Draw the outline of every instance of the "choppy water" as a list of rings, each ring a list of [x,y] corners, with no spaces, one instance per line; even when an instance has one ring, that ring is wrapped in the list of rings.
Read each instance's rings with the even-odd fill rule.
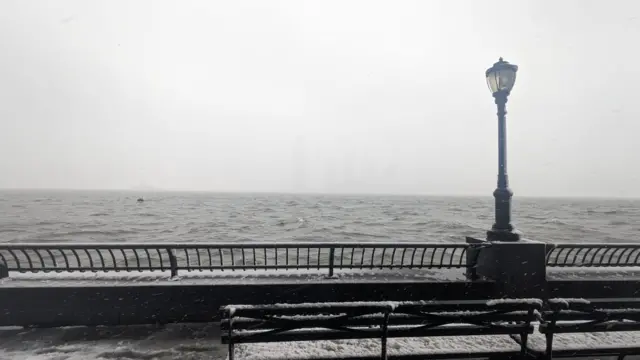
[[[218,326],[211,324],[175,324],[162,327],[150,326],[90,327],[72,327],[48,329],[10,329],[0,330],[0,359],[5,360],[221,360],[226,358],[226,348],[218,342],[219,334]]]
[[[247,241],[462,241],[467,236],[482,236],[493,222],[493,200],[490,195],[483,197],[342,196],[259,194],[167,193],[63,191],[0,191],[0,242],[35,242],[52,241],[95,242],[120,241],[143,242],[156,241],[173,242],[208,241],[224,242]],[[514,197],[514,224],[527,238],[555,242],[621,242],[636,241],[640,225],[640,200],[616,200],[532,199]],[[140,195],[145,197],[145,203],[135,202]]]

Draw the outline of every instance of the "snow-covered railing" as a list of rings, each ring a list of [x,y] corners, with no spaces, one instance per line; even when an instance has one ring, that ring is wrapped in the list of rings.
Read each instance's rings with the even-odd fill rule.
[[[547,267],[629,267],[640,266],[640,244],[555,244],[548,250],[547,257]]]
[[[254,242],[250,243],[42,243],[30,243],[0,244],[0,266],[9,272],[49,272],[170,271],[173,277],[180,271],[214,271],[303,270],[326,270],[330,277],[336,270],[349,269],[380,269],[467,268],[466,255],[468,244],[424,243],[326,243],[317,242],[295,243],[278,243]]]

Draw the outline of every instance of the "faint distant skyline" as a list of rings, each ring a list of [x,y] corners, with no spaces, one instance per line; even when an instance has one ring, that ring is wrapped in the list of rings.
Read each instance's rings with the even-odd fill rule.
[[[489,195],[495,186],[497,166],[496,110],[484,80],[484,71],[501,56],[520,66],[517,82],[507,105],[509,177],[515,196],[608,197],[640,197],[640,169],[634,166],[640,153],[640,107],[636,98],[640,90],[640,51],[633,44],[640,35],[640,3],[630,0],[607,2],[593,0],[451,1],[306,0],[260,1],[170,0],[110,1],[80,0],[37,1],[3,0],[0,11],[0,188],[133,189],[141,184],[157,189],[229,192]]]

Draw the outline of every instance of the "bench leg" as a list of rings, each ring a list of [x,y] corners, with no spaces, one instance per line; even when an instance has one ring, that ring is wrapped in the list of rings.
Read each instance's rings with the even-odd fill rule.
[[[229,344],[229,360],[234,360],[234,346],[232,341],[230,341]]]
[[[381,360],[387,360],[387,339],[386,337],[382,337],[381,342]]]
[[[521,359],[525,359],[527,355],[527,349],[528,333],[522,333],[521,336],[521,351],[520,356],[521,354]]]
[[[386,312],[385,314],[383,323],[381,329],[382,333],[381,342],[381,360],[387,360],[387,351],[388,329],[388,325],[390,313]]]
[[[547,333],[546,335],[545,333],[546,341],[546,348],[545,359],[548,360],[552,360],[552,351],[553,345],[552,347],[553,341],[553,333]]]

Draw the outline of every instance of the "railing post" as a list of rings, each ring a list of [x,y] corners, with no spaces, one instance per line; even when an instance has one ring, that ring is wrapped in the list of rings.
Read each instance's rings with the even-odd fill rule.
[[[175,255],[172,249],[168,248],[167,250],[169,257],[171,274],[171,278],[173,278],[177,276],[178,275],[177,260]]]
[[[329,277],[333,277],[334,273],[334,260],[335,250],[335,246],[331,246],[330,248],[329,261]]]
[[[4,278],[9,277],[9,273],[7,265],[3,263],[0,263],[0,279]]]
[[[477,269],[477,265],[479,254],[481,250],[482,245],[483,241],[470,237],[466,237],[466,243],[470,245],[466,248],[466,262],[467,266],[465,275],[468,281],[474,281],[479,279],[476,269]]]

